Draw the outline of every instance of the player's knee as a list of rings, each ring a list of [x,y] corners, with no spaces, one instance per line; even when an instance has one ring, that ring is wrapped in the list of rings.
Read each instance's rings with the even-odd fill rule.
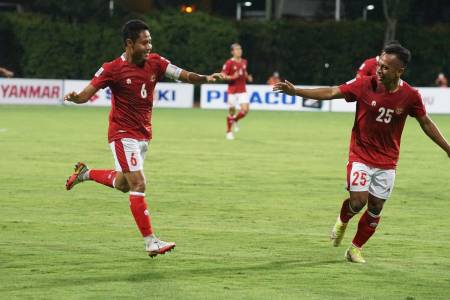
[[[351,198],[350,201],[349,205],[353,212],[357,213],[363,209],[366,204],[366,200],[361,198]]]
[[[120,185],[115,187],[115,188],[120,191],[124,193],[126,193],[130,191],[130,186],[129,188],[128,184],[124,184]]]
[[[130,188],[127,181],[125,179],[121,173],[116,177],[116,178],[114,182],[114,188],[125,193],[129,191],[130,189]]]
[[[385,203],[381,202],[377,201],[378,202],[373,202],[369,204],[368,210],[369,212],[375,215],[379,215],[381,212],[383,208],[383,204]]]
[[[132,191],[144,193],[146,189],[146,185],[145,180],[141,180],[134,182],[130,187]]]
[[[368,200],[368,211],[375,215],[379,215],[381,212],[383,208],[385,201],[384,199],[378,198],[374,196],[370,195],[369,199]]]

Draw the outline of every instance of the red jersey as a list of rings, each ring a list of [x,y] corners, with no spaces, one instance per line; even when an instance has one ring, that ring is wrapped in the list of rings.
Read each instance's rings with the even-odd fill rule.
[[[400,80],[398,90],[392,93],[387,91],[382,83],[378,81],[376,76],[354,79],[338,87],[348,103],[356,101],[356,111],[354,125],[352,131],[349,153],[349,161],[361,162],[373,167],[385,169],[395,169],[399,156],[401,136],[407,116],[420,117],[425,115],[426,111],[420,95],[418,91],[410,86],[405,81]]]
[[[231,94],[238,93],[242,93],[246,92],[246,82],[248,73],[247,72],[247,59],[242,59],[238,62],[231,58],[231,59],[227,60],[223,66],[222,73],[231,76],[235,76],[235,74],[239,74],[237,78],[229,82],[228,87],[228,93]]]
[[[365,60],[358,70],[357,73],[357,75],[364,76],[371,76],[376,75],[377,65],[379,57],[378,55],[377,57],[375,57]]]
[[[109,122],[108,139],[109,143],[115,140],[123,138],[131,138],[139,140],[150,140],[152,136],[151,118],[153,105],[153,96],[156,83],[164,77],[167,66],[170,62],[157,54],[150,54],[147,59],[143,67],[128,63],[123,53],[123,55],[110,62],[104,63],[102,67],[98,70],[91,82],[94,87],[99,88],[111,87],[112,95],[112,106],[109,117]]]

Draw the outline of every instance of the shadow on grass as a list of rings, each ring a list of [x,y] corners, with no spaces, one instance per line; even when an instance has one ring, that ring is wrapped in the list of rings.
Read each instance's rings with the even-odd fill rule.
[[[159,265],[157,271],[149,269],[149,272],[142,272],[131,274],[119,274],[104,276],[99,275],[82,278],[64,278],[52,280],[48,286],[68,287],[71,286],[90,285],[94,282],[96,283],[119,282],[146,282],[159,281],[167,279],[173,280],[186,278],[193,279],[198,276],[201,277],[222,277],[233,275],[238,276],[247,275],[252,272],[281,272],[288,269],[291,271],[297,269],[300,271],[305,268],[311,268],[346,263],[342,260],[326,260],[310,262],[306,262],[299,260],[287,260],[283,261],[275,261],[249,266],[229,266],[205,267],[182,269],[172,268],[168,270],[162,270]]]

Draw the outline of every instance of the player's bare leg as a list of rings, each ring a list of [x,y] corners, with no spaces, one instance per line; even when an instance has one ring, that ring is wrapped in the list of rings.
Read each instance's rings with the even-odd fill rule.
[[[342,204],[341,210],[338,216],[335,224],[330,235],[330,238],[333,244],[333,246],[338,247],[341,243],[344,236],[347,225],[350,219],[355,215],[366,205],[368,197],[368,192],[350,192],[350,198],[346,199]]]
[[[234,138],[233,132],[232,131],[232,127],[235,122],[235,114],[236,110],[234,105],[230,105],[229,108],[229,113],[227,117],[227,127],[226,138],[229,140],[233,140]]]
[[[124,176],[130,188],[130,206],[133,216],[140,231],[144,239],[145,245],[145,249],[150,257],[151,257],[171,251],[176,245],[175,243],[162,241],[155,236],[153,232],[150,220],[150,215],[147,209],[147,205],[145,199],[146,180],[143,171],[139,170],[140,171],[125,172]]]
[[[368,196],[368,208],[361,217],[358,224],[358,229],[352,242],[352,244],[346,253],[346,257],[350,262],[364,263],[365,261],[361,254],[362,248],[363,246],[370,238],[375,232],[380,220],[381,214],[385,201],[385,199],[381,199],[370,194]]]
[[[122,191],[122,192],[126,193],[130,191],[130,187],[127,180],[122,172],[117,172],[114,184],[114,187],[118,190]]]

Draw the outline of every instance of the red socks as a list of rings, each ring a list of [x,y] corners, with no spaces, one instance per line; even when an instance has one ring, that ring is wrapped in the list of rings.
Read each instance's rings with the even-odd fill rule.
[[[134,192],[130,192],[130,206],[133,216],[138,227],[143,237],[149,236],[153,233],[150,221],[150,216],[148,211],[144,193]]]
[[[89,179],[96,181],[96,182],[112,188],[114,188],[113,184],[116,177],[116,171],[114,170],[90,170],[89,173]]]
[[[236,117],[235,116],[235,120],[236,122],[245,117],[247,113],[243,111],[239,111]]]
[[[344,223],[348,223],[351,218],[358,213],[353,211],[350,205],[350,199],[346,199],[343,203],[341,208],[340,215],[340,220]]]
[[[237,122],[238,121],[246,116],[247,112],[241,111],[239,111],[237,115],[234,118],[232,115],[228,115],[227,118],[227,132],[231,132],[231,127],[232,129],[233,122]]]
[[[352,242],[354,246],[361,248],[367,241],[375,232],[378,224],[380,220],[380,215],[374,215],[367,210],[364,213],[361,217],[358,224],[358,229],[356,234]]]
[[[230,132],[231,132],[232,125],[234,121],[234,117],[232,115],[228,115],[227,118],[227,133]]]

